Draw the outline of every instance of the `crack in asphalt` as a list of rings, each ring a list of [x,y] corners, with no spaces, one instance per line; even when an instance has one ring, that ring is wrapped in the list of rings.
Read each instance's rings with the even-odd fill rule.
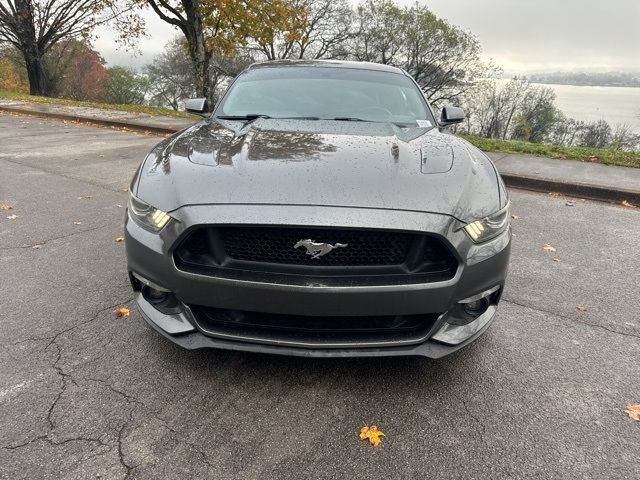
[[[91,232],[107,227],[112,226],[112,224],[103,224],[98,226],[87,229],[75,231],[68,234],[58,236],[49,238],[45,240],[35,243],[31,245],[13,246],[5,247],[0,247],[0,251],[3,251],[19,249],[32,249],[34,245],[46,245],[51,242],[68,238],[85,233]]]
[[[483,423],[469,408],[466,401],[462,400],[463,406],[468,416],[472,418],[479,427],[476,430],[480,437],[481,442],[485,444],[485,434],[486,430]]]
[[[539,307],[518,302],[507,298],[503,298],[502,301],[514,305],[555,316],[571,322],[604,330],[608,332],[627,337],[640,338],[640,335],[637,334],[624,332],[607,327],[599,324],[586,322],[563,314],[544,309]]]
[[[132,296],[127,300],[107,307],[101,308],[88,320],[74,325],[61,331],[50,337],[44,337],[38,340],[49,340],[49,342],[41,351],[45,351],[52,346],[56,346],[57,352],[52,367],[56,372],[62,381],[61,387],[47,411],[46,419],[49,426],[46,433],[37,436],[20,444],[4,446],[0,448],[7,450],[15,450],[26,446],[36,441],[45,441],[52,445],[57,446],[67,443],[74,440],[79,441],[98,442],[101,446],[111,447],[100,439],[85,437],[75,437],[58,442],[51,439],[50,436],[56,429],[56,424],[53,417],[54,411],[62,397],[66,391],[70,382],[78,387],[77,382],[70,373],[66,373],[59,364],[62,359],[62,349],[58,343],[59,337],[75,329],[96,321],[101,314],[106,311],[131,302],[133,298]]]
[[[201,450],[197,444],[191,442],[184,438],[184,433],[177,430],[172,427],[161,417],[159,412],[150,407],[136,397],[116,388],[110,383],[102,379],[94,378],[87,378],[85,379],[99,383],[115,393],[121,396],[130,404],[134,404],[134,408],[131,409],[128,423],[132,422],[132,417],[136,406],[140,407],[148,413],[173,435],[177,441],[190,447],[200,456],[203,463],[212,468],[214,467],[210,462],[205,452]],[[119,434],[119,447],[121,443],[125,438],[123,435],[124,431],[124,425]],[[121,455],[121,462],[124,466],[124,455]],[[131,469],[134,469],[138,466],[135,466]]]

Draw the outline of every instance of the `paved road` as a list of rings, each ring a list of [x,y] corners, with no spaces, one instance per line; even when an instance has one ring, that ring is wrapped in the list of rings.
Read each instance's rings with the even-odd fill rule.
[[[0,115],[0,201],[14,206],[0,218],[0,479],[165,478],[328,478],[640,478],[640,424],[625,417],[625,403],[640,402],[640,210],[577,200],[575,207],[566,206],[567,198],[513,191],[515,241],[509,282],[497,322],[479,342],[440,361],[397,359],[317,360],[210,351],[183,352],[148,328],[134,308],[129,318],[115,318],[113,308],[131,304],[122,244],[114,241],[121,233],[127,184],[138,162],[158,138],[60,122]],[[378,424],[387,435],[377,450],[356,439],[362,424]],[[558,249],[554,255],[541,249],[546,242]]]

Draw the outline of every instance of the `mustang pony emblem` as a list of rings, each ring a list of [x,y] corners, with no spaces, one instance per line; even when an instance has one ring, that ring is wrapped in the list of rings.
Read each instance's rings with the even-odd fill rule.
[[[311,256],[312,259],[316,259],[325,255],[333,250],[337,248],[343,248],[348,246],[348,244],[337,243],[333,245],[326,243],[315,243],[312,239],[299,240],[295,245],[294,250],[302,246],[305,247],[307,255]]]

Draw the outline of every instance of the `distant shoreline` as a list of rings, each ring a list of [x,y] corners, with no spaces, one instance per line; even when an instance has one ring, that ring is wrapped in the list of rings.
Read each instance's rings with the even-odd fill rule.
[[[580,84],[576,83],[556,82],[551,82],[547,81],[545,82],[537,80],[530,80],[531,84],[546,85],[571,86],[574,87],[597,87],[620,88],[627,88],[636,89],[640,88],[640,85],[629,85],[607,84]]]
[[[526,78],[529,82],[544,85],[563,85],[570,86],[629,88],[640,88],[640,72],[603,72],[599,73],[573,72],[550,72],[548,73],[525,73],[518,75],[521,78]]]

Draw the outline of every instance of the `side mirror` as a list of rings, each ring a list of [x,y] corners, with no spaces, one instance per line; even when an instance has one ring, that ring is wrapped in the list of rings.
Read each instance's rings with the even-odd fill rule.
[[[464,110],[461,108],[453,106],[446,106],[442,109],[441,122],[441,126],[446,126],[454,124],[461,123],[465,118]]]
[[[194,113],[199,115],[206,116],[208,109],[208,102],[206,98],[196,98],[194,99],[187,99],[185,102],[185,109],[187,112]]]

